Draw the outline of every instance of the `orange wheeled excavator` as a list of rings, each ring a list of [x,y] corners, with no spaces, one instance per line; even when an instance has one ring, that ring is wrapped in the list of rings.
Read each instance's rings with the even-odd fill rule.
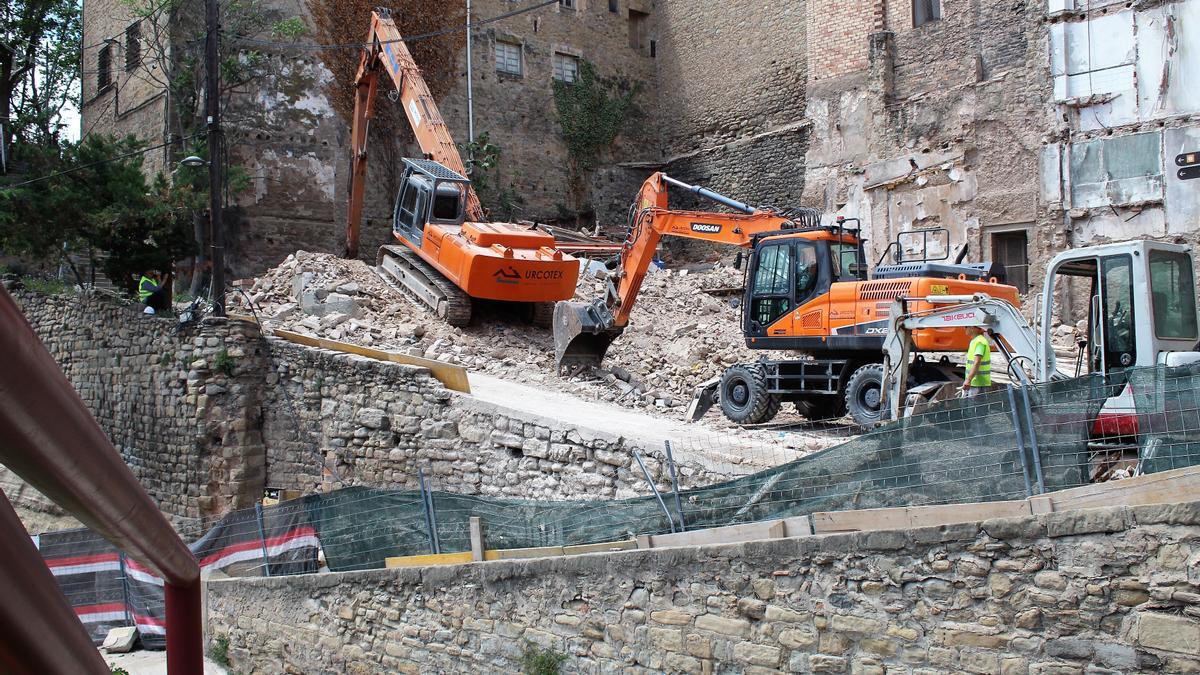
[[[631,211],[630,230],[605,297],[589,303],[559,302],[553,311],[556,358],[560,369],[569,372],[599,366],[609,346],[629,326],[631,311],[662,236],[691,238],[750,249],[742,309],[743,332],[749,349],[798,351],[798,358],[733,365],[696,395],[701,413],[717,401],[731,421],[748,424],[767,422],[777,414],[783,401],[790,401],[809,419],[839,417],[848,411],[860,425],[880,420],[883,348],[892,300],[897,298],[984,294],[1018,305],[1017,289],[998,283],[991,263],[963,263],[965,248],[953,263],[929,258],[927,242],[921,260],[906,259],[901,241],[893,242],[883,256],[893,253],[893,265],[877,265],[868,279],[863,238],[847,225],[857,221],[840,219],[833,225],[821,225],[821,214],[812,208],[783,211],[754,207],[658,173],[646,180]],[[964,351],[970,339],[963,328],[925,328],[913,334],[914,352]],[[670,210],[667,191],[672,185],[729,207],[739,213]],[[947,359],[928,363],[920,355],[908,371],[916,384],[952,379],[954,367]],[[923,230],[923,239],[944,230]]]
[[[422,76],[388,10],[375,10],[355,83],[356,99],[351,142],[352,160],[347,227],[347,257],[357,257],[367,177],[368,137],[381,71],[389,75],[425,158],[404,159],[405,168],[393,215],[393,233],[399,244],[384,246],[378,251],[377,270],[386,280],[406,290],[452,325],[465,326],[471,319],[473,298],[521,303],[532,309],[533,322],[548,325],[555,302],[573,297],[579,272],[579,261],[559,250],[553,236],[532,226],[487,222],[456,146]]]

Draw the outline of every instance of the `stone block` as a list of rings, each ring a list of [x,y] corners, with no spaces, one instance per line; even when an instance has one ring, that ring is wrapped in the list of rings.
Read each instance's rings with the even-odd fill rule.
[[[666,625],[687,625],[691,623],[695,616],[689,613],[675,610],[660,610],[650,612],[650,620],[653,622]]]
[[[698,617],[695,622],[696,628],[733,636],[744,636],[748,634],[750,629],[750,623],[743,619],[734,619],[712,614],[706,614]]]
[[[778,667],[781,657],[781,650],[777,647],[757,644],[749,642],[739,642],[734,647],[734,656],[738,661],[754,665],[770,667]]]
[[[816,673],[841,673],[846,672],[848,666],[848,662],[846,658],[839,656],[835,656],[820,654],[815,655],[809,655],[808,660],[810,671]]]
[[[1186,617],[1149,612],[1142,612],[1137,615],[1137,644],[1146,648],[1196,656],[1200,656],[1200,621]]]
[[[959,656],[960,667],[967,672],[985,675],[991,675],[1000,671],[1000,654],[996,652],[987,652],[971,650],[962,650]]]
[[[860,635],[876,635],[882,633],[885,628],[885,623],[881,620],[841,614],[831,616],[830,627],[834,631]]]
[[[778,642],[785,647],[789,649],[804,650],[809,650],[817,644],[818,636],[816,632],[810,628],[803,628],[801,629],[790,629],[781,631],[777,637]]]
[[[108,653],[127,653],[133,650],[138,638],[137,627],[130,626],[114,628],[109,631],[102,644],[101,648]]]
[[[1134,521],[1140,525],[1178,525],[1191,526],[1200,525],[1200,500],[1183,503],[1159,504],[1136,506],[1131,509]]]
[[[1046,522],[1047,534],[1051,538],[1059,537],[1124,531],[1130,521],[1130,512],[1128,507],[1111,507],[1084,509],[1052,513],[1041,516]]]

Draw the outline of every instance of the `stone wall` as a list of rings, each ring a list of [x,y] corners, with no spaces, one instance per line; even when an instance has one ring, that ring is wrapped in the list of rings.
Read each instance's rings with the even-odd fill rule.
[[[564,500],[632,497],[650,492],[630,453],[638,448],[659,488],[669,491],[671,483],[662,449],[641,447],[621,436],[536,418],[449,391],[426,370],[263,338],[254,323],[212,319],[179,331],[175,320],[145,316],[135,308],[96,297],[46,296],[16,290],[14,298],[116,448],[163,511],[181,523],[199,522],[199,528],[231,510],[253,505],[267,487],[312,492],[350,486],[416,488],[418,469],[424,470],[434,489],[472,495]],[[23,512],[59,516],[61,512],[14,476],[0,468],[0,485]],[[680,467],[679,480],[686,488],[728,479],[725,473],[694,465]]]
[[[658,4],[659,47],[658,52],[659,114],[666,171],[685,181],[699,183],[747,203],[783,207],[799,205],[805,184],[804,165],[808,131],[804,112],[807,65],[805,9],[802,3],[766,3],[744,0],[716,3],[699,0],[673,0]],[[716,208],[706,201],[700,208]]]
[[[1086,510],[914,530],[842,534],[725,545],[441,567],[210,582],[208,586],[209,636],[227,636],[232,666],[241,671],[347,672],[517,672],[525,643],[566,655],[561,672],[787,672],[936,674],[953,672],[1050,674],[1196,672],[1200,662],[1200,503]]]
[[[198,326],[177,331],[175,320],[145,316],[136,308],[93,297],[47,296],[15,290],[13,296],[90,411],[150,495],[165,513],[179,520],[210,519],[232,509],[250,506],[261,496],[264,469],[261,434],[251,413],[258,408],[261,345],[256,325],[222,320],[206,320]],[[31,495],[21,502],[36,509],[37,499]]]
[[[424,471],[434,489],[470,495],[561,500],[626,498],[649,492],[631,453],[636,447],[644,456],[651,474],[662,489],[671,489],[664,457],[660,449],[641,447],[620,436],[532,417],[447,390],[424,369],[303,347],[272,339],[269,348],[268,392],[263,405],[263,434],[266,442],[268,487],[312,491],[351,486],[417,488],[418,468]],[[680,480],[684,486],[705,485],[728,477],[723,474],[694,467],[681,468]]]

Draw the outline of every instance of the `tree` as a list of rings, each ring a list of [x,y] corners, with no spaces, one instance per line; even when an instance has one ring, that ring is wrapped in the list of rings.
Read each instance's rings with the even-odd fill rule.
[[[314,25],[314,37],[320,45],[365,43],[373,9],[379,6],[378,0],[306,0]],[[459,76],[458,59],[465,46],[465,31],[454,31],[406,43],[435,100],[441,100],[452,88]],[[371,121],[372,150],[378,152],[382,160],[375,165],[383,169],[387,193],[395,194],[399,187],[403,146],[414,139],[403,110],[382,96],[377,99],[376,117]],[[390,3],[391,14],[403,36],[425,35],[466,23],[465,3],[430,2],[426,0],[395,0]],[[354,84],[361,58],[361,51],[353,49],[333,49],[320,52],[321,59],[333,76],[326,92],[332,106],[348,123],[352,121],[355,104]],[[388,83],[381,82],[381,87],[391,87]]]
[[[81,0],[7,0],[0,8],[0,122],[11,119],[0,142],[57,145],[60,141],[63,108],[79,98],[79,50],[81,30]]]
[[[84,252],[114,284],[132,293],[136,288],[135,276],[150,270],[167,270],[176,261],[195,252],[190,229],[190,203],[194,198],[189,185],[173,186],[160,174],[149,185],[142,168],[143,143],[131,137],[92,135],[77,144],[65,144],[58,155],[44,148],[30,153],[29,166],[37,166],[46,178],[0,190],[0,248],[12,253],[42,260],[70,262],[66,252]],[[72,267],[79,284],[86,282],[80,270]]]

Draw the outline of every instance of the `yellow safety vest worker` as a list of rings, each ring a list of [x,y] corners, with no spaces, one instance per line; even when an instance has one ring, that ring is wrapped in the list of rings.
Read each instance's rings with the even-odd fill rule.
[[[144,304],[158,289],[158,286],[153,279],[143,275],[140,279],[138,293],[138,300]]]
[[[986,387],[992,385],[990,364],[991,356],[990,344],[986,335],[981,334],[972,339],[966,354],[968,372],[978,356],[981,357],[979,368],[974,378],[968,384],[973,387]]]

